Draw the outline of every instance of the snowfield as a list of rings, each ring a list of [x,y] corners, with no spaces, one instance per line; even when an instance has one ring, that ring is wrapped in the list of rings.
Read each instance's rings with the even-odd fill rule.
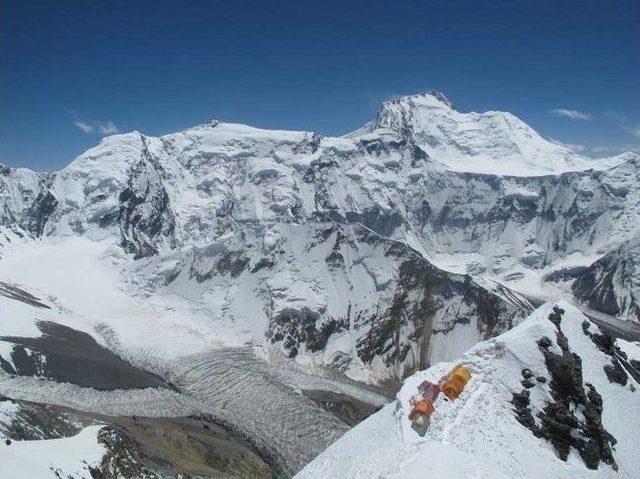
[[[356,132],[351,134],[350,138],[357,138],[366,131],[374,132],[385,129],[392,132],[404,129],[411,131],[418,145],[444,168],[454,171],[498,175],[506,175],[528,177],[592,169],[606,169],[622,163],[625,157],[621,156],[595,161],[577,155],[574,151],[546,140],[520,119],[509,113],[493,111],[481,113],[465,113],[456,111],[453,104],[440,93],[416,95],[385,102],[372,122]]]
[[[602,368],[611,361],[583,332],[583,322],[588,321],[576,308],[565,302],[556,304],[564,310],[561,326],[571,349],[581,357],[584,382],[592,384],[601,395],[603,403],[602,425],[617,439],[612,452],[619,469],[615,472],[611,466],[600,463],[598,470],[589,470],[574,449],[566,462],[560,460],[549,442],[533,435],[531,431],[517,421],[512,402],[513,393],[521,391],[522,369],[529,368],[535,376],[546,376],[546,383],[537,382],[530,392],[532,411],[540,410],[551,398],[549,387],[550,381],[544,357],[536,343],[543,337],[555,338],[557,328],[548,318],[555,304],[548,303],[534,312],[530,317],[507,333],[479,344],[451,363],[440,363],[407,379],[395,401],[350,431],[303,469],[296,478],[322,478],[331,477],[354,478],[385,477],[412,478],[427,477],[516,477],[531,478],[620,477],[635,478],[640,474],[640,457],[637,453],[637,433],[640,429],[640,411],[638,407],[640,385],[631,378],[625,386],[609,381]],[[457,401],[447,402],[441,395],[435,403],[436,410],[426,435],[423,439],[413,430],[407,416],[410,409],[409,399],[417,393],[417,386],[426,379],[436,382],[458,362],[471,367],[472,379]],[[623,348],[630,358],[640,355],[639,346],[624,342]],[[589,323],[589,331],[596,332],[598,327]],[[560,353],[558,346],[554,345],[555,352]]]
[[[57,439],[22,441],[13,441],[10,445],[0,444],[0,477],[22,479],[54,479],[62,477],[77,479],[87,479],[92,477],[88,467],[95,467],[101,460],[106,450],[102,445],[98,443],[97,435],[102,426],[92,426],[86,428],[75,436]]]
[[[15,337],[40,338],[44,335],[37,325],[42,321],[54,322],[86,333],[136,366],[155,372],[179,388],[179,392],[164,387],[102,390],[61,381],[44,368],[33,377],[11,374],[0,370],[0,397],[49,404],[104,416],[171,417],[204,415],[225,426],[236,435],[249,438],[256,448],[270,457],[272,468],[288,478],[349,429],[347,424],[305,396],[305,391],[331,391],[376,407],[386,404],[389,398],[373,389],[368,389],[318,365],[296,366],[278,356],[273,357],[263,348],[255,350],[242,342],[243,336],[227,339],[230,332],[222,330],[216,336],[216,323],[201,323],[200,330],[191,303],[185,299],[127,295],[122,290],[117,272],[119,253],[107,242],[73,238],[59,242],[36,242],[31,249],[9,247],[3,260],[3,272],[10,285],[31,284],[30,293],[38,295],[40,302],[50,308],[34,306],[26,295],[16,298],[0,295],[3,318],[12,318],[0,324],[0,349],[2,356],[15,369],[14,357]],[[9,402],[0,402],[0,421],[9,424],[18,417]],[[26,351],[45,364],[52,359],[39,351]],[[61,470],[75,474],[75,469],[61,466]]]

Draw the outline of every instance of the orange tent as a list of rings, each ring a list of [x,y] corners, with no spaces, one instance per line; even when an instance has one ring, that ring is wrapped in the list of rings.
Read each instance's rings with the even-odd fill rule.
[[[435,410],[433,404],[430,400],[422,399],[414,405],[409,415],[409,419],[412,420],[419,414],[429,417],[432,415]]]
[[[471,374],[468,367],[461,365],[457,365],[453,370],[441,378],[437,386],[426,380],[417,387],[421,394],[420,399],[413,397],[409,400],[412,408],[408,417],[412,424],[413,429],[421,436],[424,436],[430,424],[430,419],[435,410],[433,402],[440,391],[450,400],[457,399],[471,378]]]
[[[469,368],[462,365],[458,365],[448,374],[441,379],[440,386],[443,393],[448,399],[453,400],[457,399],[470,379],[471,375]]]

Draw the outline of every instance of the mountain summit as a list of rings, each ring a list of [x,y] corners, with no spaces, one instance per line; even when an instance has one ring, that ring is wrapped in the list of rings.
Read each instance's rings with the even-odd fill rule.
[[[363,129],[374,134],[388,128],[416,145],[435,163],[447,169],[457,171],[519,176],[531,176],[610,167],[621,162],[622,159],[594,160],[580,156],[571,150],[542,138],[535,130],[513,115],[505,112],[465,113],[455,110],[452,103],[440,92],[432,91],[426,93],[404,97],[385,102],[378,111],[375,119]],[[361,134],[364,130],[360,130],[355,134]]]

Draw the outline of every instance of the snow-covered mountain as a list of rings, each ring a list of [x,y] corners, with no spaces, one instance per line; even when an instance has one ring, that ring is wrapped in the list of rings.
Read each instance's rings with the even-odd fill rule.
[[[616,249],[608,253],[590,266],[575,272],[576,279],[572,285],[574,295],[594,309],[608,313],[612,315],[633,318],[640,318],[640,235],[628,240]]]
[[[476,342],[504,330],[521,315],[526,302],[503,285],[537,296],[545,290],[543,278],[569,266],[587,266],[625,243],[634,244],[640,207],[640,157],[631,153],[595,162],[546,140],[513,115],[501,112],[461,113],[440,93],[432,92],[384,102],[373,121],[346,137],[332,138],[304,132],[272,131],[215,121],[159,138],[133,133],[108,137],[57,173],[41,173],[2,167],[2,248],[17,251],[33,240],[60,243],[79,236],[97,244],[116,245],[129,256],[112,258],[124,288],[134,295],[180,296],[211,316],[211,330],[230,329],[220,340],[271,346],[300,362],[328,365],[359,379],[374,382],[403,375],[430,362],[454,357]],[[600,282],[601,296],[608,297],[606,310],[637,321],[637,282],[625,277],[630,267],[620,269],[617,282]]]
[[[630,321],[640,321],[638,267],[640,156],[631,153],[603,160],[590,160],[544,139],[515,116],[503,112],[461,113],[440,93],[431,92],[385,102],[368,125],[343,137],[326,137],[307,132],[265,130],[215,121],[160,138],[136,132],[108,137],[60,171],[48,174],[0,166],[0,434],[13,439],[52,439],[65,448],[65,437],[78,432],[93,441],[84,458],[72,457],[60,471],[83,477],[89,468],[125,468],[131,477],[151,477],[164,466],[184,474],[291,476],[342,434],[385,402],[402,380],[436,363],[453,361],[476,343],[497,336],[522,322],[538,299],[564,297]],[[167,456],[166,451],[210,451],[212,441],[227,452],[211,465],[207,454],[194,458]],[[531,344],[512,343],[529,363]],[[149,430],[173,431],[158,444]],[[221,428],[212,437],[199,434],[203,428]],[[433,451],[447,455],[448,445],[433,446]],[[27,455],[40,447],[26,444],[21,450]],[[606,423],[606,429],[618,438],[618,430]]]
[[[620,340],[612,342],[576,308],[565,302],[546,304],[509,332],[476,345],[452,363],[439,363],[408,378],[398,394],[397,399],[347,433],[295,476],[302,479],[335,477],[348,478],[388,477],[409,479],[422,477],[533,478],[545,477],[562,478],[616,477],[631,478],[640,475],[640,457],[637,452],[640,411],[637,406],[640,393],[640,375],[629,363],[640,359],[640,346]],[[463,364],[470,368],[472,377],[460,396],[455,401],[447,401],[442,394],[437,398],[430,426],[422,438],[412,428],[408,416],[411,398],[420,395],[417,386],[425,380],[436,382],[456,364]]]
[[[453,171],[515,176],[539,176],[594,168],[593,162],[579,156],[569,149],[544,139],[528,125],[513,115],[505,112],[465,113],[456,111],[454,105],[440,92],[431,91],[424,94],[400,98],[386,102],[382,105],[373,121],[349,136],[356,139],[372,133],[374,138],[379,137],[386,131],[394,135],[400,134],[403,138],[418,147],[434,162],[445,169]],[[601,161],[599,167],[615,165],[620,162],[620,157]]]

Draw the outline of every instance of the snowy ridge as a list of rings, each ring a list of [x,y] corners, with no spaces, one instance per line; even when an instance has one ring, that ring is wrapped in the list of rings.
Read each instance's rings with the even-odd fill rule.
[[[522,322],[533,307],[526,296],[570,294],[592,307],[633,321],[640,320],[638,266],[640,156],[632,153],[594,162],[547,141],[513,115],[499,112],[461,113],[441,93],[431,92],[385,102],[371,122],[348,136],[333,138],[306,132],[266,130],[216,120],[166,136],[152,137],[135,132],[107,137],[56,174],[0,166],[0,391],[13,399],[73,408],[84,413],[147,417],[207,416],[266,456],[271,471],[288,478],[348,429],[349,423],[332,408],[376,408],[386,402],[384,390],[354,381],[392,387],[408,377],[396,401],[340,439],[301,473],[301,477],[415,477],[430,469],[434,476],[523,477],[638,477],[636,452],[638,416],[631,414],[624,428],[617,415],[637,405],[637,377],[624,371],[640,357],[634,343],[610,344],[576,309],[564,303],[561,327],[549,320],[553,306],[547,305]],[[423,378],[437,379],[460,360],[472,368],[474,378],[456,403],[440,403],[427,437],[417,438],[406,419],[409,398]],[[582,376],[572,384],[576,398],[567,398],[572,433],[559,450],[545,438],[559,403],[553,364],[575,357],[581,357]],[[13,403],[0,401],[0,433],[20,422]],[[521,375],[524,367],[547,380],[524,387]],[[75,368],[79,357],[91,371]],[[546,348],[537,342],[548,336]]]
[[[606,370],[613,360],[589,336],[600,332],[580,312],[568,303],[545,304],[523,322],[505,334],[478,344],[453,363],[440,363],[407,379],[394,404],[389,405],[350,431],[303,469],[296,477],[302,478],[339,477],[349,478],[366,477],[423,477],[426,470],[430,472],[430,477],[555,477],[637,477],[640,470],[640,461],[635,453],[640,422],[637,406],[640,385],[628,374],[623,384],[609,379]],[[571,448],[566,462],[559,458],[551,442],[535,435],[518,420],[512,399],[524,389],[523,370],[530,370],[535,378],[526,393],[537,427],[543,427],[542,418],[536,415],[548,404],[555,400],[557,378],[550,371],[539,342],[544,336],[554,342],[559,328],[549,319],[555,306],[562,308],[560,327],[571,351],[581,359],[580,388],[589,391],[592,387],[602,398],[602,426],[613,438],[612,453],[616,466],[600,462],[595,469],[589,469],[575,449]],[[423,439],[413,430],[407,416],[410,409],[409,399],[417,393],[417,386],[426,379],[435,382],[459,362],[471,368],[472,378],[460,397],[452,402],[446,402],[441,395],[435,403],[436,410],[426,435]],[[640,347],[619,341],[629,359],[640,358]],[[550,348],[552,355],[561,355],[561,348],[555,342]]]

